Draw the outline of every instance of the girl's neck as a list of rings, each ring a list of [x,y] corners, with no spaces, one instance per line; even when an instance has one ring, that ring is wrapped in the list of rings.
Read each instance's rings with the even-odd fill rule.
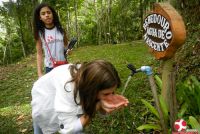
[[[50,25],[45,25],[45,28],[50,29],[52,29],[56,26],[53,24],[48,24]]]

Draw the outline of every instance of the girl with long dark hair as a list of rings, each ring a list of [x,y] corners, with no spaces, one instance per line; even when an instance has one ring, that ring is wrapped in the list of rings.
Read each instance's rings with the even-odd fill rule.
[[[36,42],[37,56],[37,67],[38,77],[40,77],[43,75],[42,68],[43,62],[42,64],[43,58],[43,51],[44,53],[44,57],[45,73],[46,73],[50,72],[53,68],[53,61],[66,61],[65,57],[64,50],[67,50],[68,42],[68,40],[65,32],[62,27],[58,16],[56,12],[52,7],[45,3],[42,3],[35,8],[33,20],[34,37]]]

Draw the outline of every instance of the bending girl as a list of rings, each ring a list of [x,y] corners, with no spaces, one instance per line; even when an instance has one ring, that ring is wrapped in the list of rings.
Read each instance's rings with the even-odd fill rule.
[[[114,92],[120,85],[120,79],[116,70],[113,65],[109,62],[102,60],[95,60],[87,63],[77,64],[68,64],[60,66],[54,69],[49,73],[43,76],[38,80],[34,84],[32,91],[32,114],[34,125],[37,125],[42,132],[41,133],[47,134],[51,134],[59,131],[59,132],[63,134],[80,133],[83,129],[95,115],[96,112],[98,111],[102,113],[109,113],[128,105],[128,100],[124,97],[120,95],[114,94]],[[118,100],[117,103],[112,102],[112,100]]]

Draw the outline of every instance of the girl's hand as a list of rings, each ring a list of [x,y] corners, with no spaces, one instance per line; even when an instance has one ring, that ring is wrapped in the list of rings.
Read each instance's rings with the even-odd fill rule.
[[[72,49],[67,49],[67,50],[66,54],[69,55],[73,54],[72,53]]]
[[[122,95],[112,94],[113,95],[109,95],[100,100],[100,105],[101,109],[107,113],[110,113],[123,107],[128,105],[129,101],[128,103],[128,99],[127,99],[123,96]]]
[[[127,106],[129,102],[128,99],[121,95],[113,94],[111,95],[109,95],[103,98],[105,99],[102,100],[107,101],[105,102],[111,104],[116,105],[114,106],[118,108],[122,106]]]

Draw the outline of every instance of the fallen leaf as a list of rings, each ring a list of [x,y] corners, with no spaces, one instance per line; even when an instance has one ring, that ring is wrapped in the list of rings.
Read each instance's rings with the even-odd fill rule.
[[[28,130],[27,129],[24,129],[20,130],[20,132],[24,133]]]
[[[21,115],[17,118],[17,121],[24,119],[24,115],[23,114]]]

